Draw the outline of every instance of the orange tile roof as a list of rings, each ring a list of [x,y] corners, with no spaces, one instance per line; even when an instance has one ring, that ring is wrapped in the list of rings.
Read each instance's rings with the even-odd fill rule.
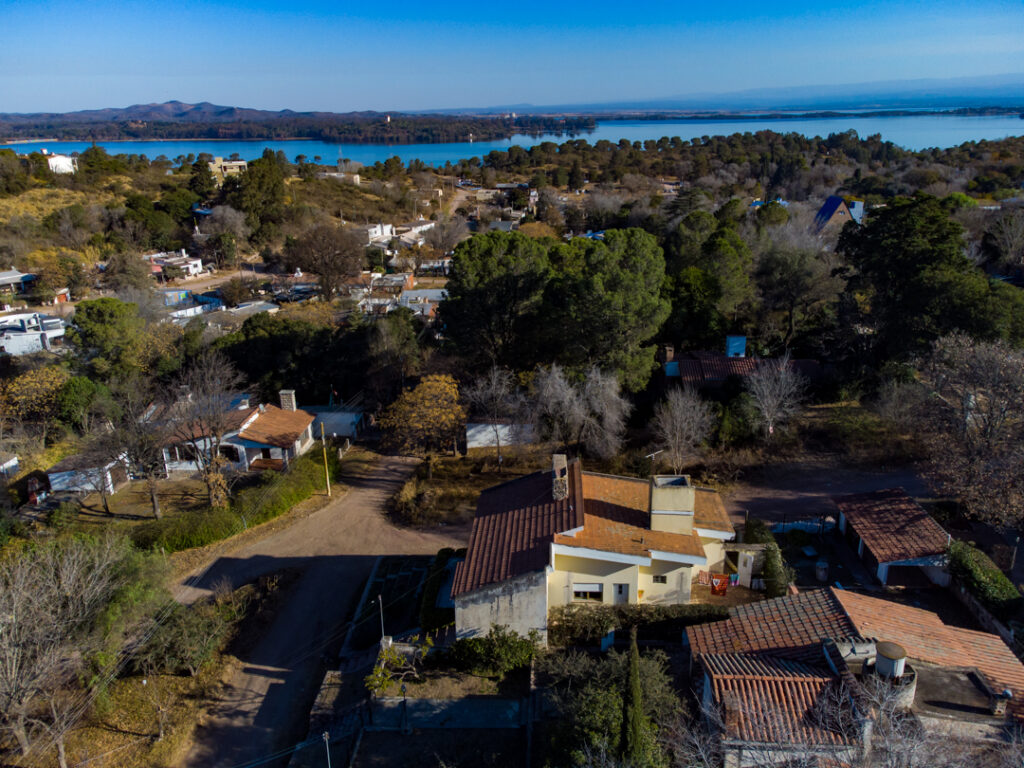
[[[582,483],[585,515],[582,530],[573,536],[555,535],[554,542],[561,545],[643,557],[649,557],[652,550],[704,558],[704,550],[698,535],[694,533],[688,535],[651,530],[649,526],[650,515],[648,510],[650,487],[648,481],[582,472]]]
[[[695,506],[694,527],[731,533],[736,532],[726,510],[720,494],[712,489],[695,488]]]
[[[801,659],[816,659],[821,657],[821,641],[827,638],[847,638],[857,634],[856,628],[831,590],[819,589],[731,608],[730,619],[691,627],[687,631],[693,654],[720,653],[769,653],[774,656]]]
[[[874,492],[837,497],[832,499],[866,547],[879,563],[903,561],[945,553],[950,537],[928,513],[901,488],[893,488]]]
[[[749,657],[742,654],[710,655],[700,658],[710,678],[712,692],[717,703],[732,711],[724,713],[725,738],[757,743],[806,744],[822,746],[845,746],[852,743],[852,735],[826,728],[820,715],[823,706],[833,705],[839,679],[825,669],[782,659]]]
[[[990,685],[997,693],[1008,687],[1014,694],[1009,708],[1017,718],[1024,718],[1024,665],[998,635],[946,625],[937,615],[929,611],[843,590],[834,590],[835,596],[857,628],[861,636],[897,642],[905,649],[909,658],[946,667],[975,667],[987,678]]]
[[[480,496],[470,535],[466,559],[457,565],[452,590],[453,598],[485,586],[544,568],[549,562],[551,541],[556,533],[576,528],[583,524],[582,491],[579,461],[568,464],[568,494],[565,500],[554,501],[552,495],[553,476],[550,470],[537,472],[485,490]]]
[[[239,432],[239,437],[246,440],[290,449],[314,419],[313,415],[301,410],[287,411],[273,405],[266,405],[256,418]]]
[[[649,526],[649,481],[583,472],[579,460],[569,463],[569,497],[560,503],[551,501],[552,476],[550,471],[537,472],[484,491],[478,502],[465,561],[457,566],[452,595],[457,596],[546,566],[550,559],[550,543],[649,558],[652,550],[704,558],[704,548],[697,533],[686,535],[651,530]],[[721,530],[724,507],[714,491],[698,491],[698,515],[712,527]],[[581,528],[573,537],[561,534]]]

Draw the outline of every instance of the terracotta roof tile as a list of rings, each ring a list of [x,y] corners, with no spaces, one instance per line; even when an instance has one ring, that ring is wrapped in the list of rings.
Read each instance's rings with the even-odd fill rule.
[[[240,438],[254,442],[277,446],[283,448],[291,448],[314,419],[313,415],[302,410],[288,411],[273,405],[265,405],[261,413],[238,434]]]
[[[1024,666],[1000,637],[994,634],[945,625],[937,615],[929,611],[847,591],[835,590],[835,596],[862,636],[897,642],[905,649],[909,658],[946,667],[975,667],[987,678],[991,687],[998,692],[1008,688],[1014,693],[1010,708],[1016,717],[1024,718]]]
[[[648,481],[583,472],[582,483],[585,513],[582,531],[573,536],[555,535],[554,543],[566,546],[587,548],[649,558],[651,550],[668,552],[704,558],[704,549],[697,534],[685,535],[661,531],[652,531],[649,526],[650,515],[648,510],[650,489]]]
[[[798,594],[731,608],[731,617],[727,620],[691,627],[687,631],[693,654],[718,653],[763,653],[786,658],[814,660],[821,657],[820,642],[827,638],[846,638],[857,634],[855,626],[830,590],[806,590]]]
[[[457,565],[452,590],[453,598],[488,585],[544,568],[549,563],[551,542],[555,534],[583,525],[581,474],[578,461],[568,465],[569,476],[568,494],[565,500],[554,501],[552,497],[553,476],[551,470],[537,472],[485,490],[480,497],[471,530],[466,559]]]
[[[722,674],[710,673],[713,697],[719,705],[734,710],[725,714],[725,738],[740,741],[760,743],[802,744],[843,747],[852,743],[852,734],[845,734],[825,727],[820,716],[825,707],[832,707],[839,679],[825,672],[813,669],[798,675],[788,670],[763,674]]]
[[[712,489],[695,488],[695,509],[694,526],[698,528],[730,533],[734,534],[735,530],[729,518],[720,494]]]
[[[880,563],[903,561],[945,553],[950,537],[928,513],[901,488],[894,488],[867,493],[836,497],[833,501],[871,553]]]

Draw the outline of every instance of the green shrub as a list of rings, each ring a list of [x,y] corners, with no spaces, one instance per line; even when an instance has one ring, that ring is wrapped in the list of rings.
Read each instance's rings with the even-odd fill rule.
[[[178,516],[151,521],[135,528],[131,535],[133,542],[140,548],[158,547],[171,552],[202,546],[230,537],[245,528],[276,518],[324,488],[322,455],[317,447],[308,453],[292,461],[285,473],[265,472],[256,484],[237,493],[229,509],[204,509],[188,511]],[[329,463],[332,479],[340,473],[337,459],[329,452]]]
[[[781,597],[787,594],[789,585],[793,579],[793,572],[787,565],[777,544],[773,543],[767,545],[764,552],[765,556],[763,575],[766,585],[766,595],[770,598]]]
[[[239,492],[232,503],[232,508],[246,526],[256,525],[278,517],[317,492],[324,490],[322,454],[318,444],[313,450],[291,462],[285,473],[266,472],[262,475],[258,484]],[[340,473],[336,455],[329,452],[328,463],[332,479]]]
[[[69,501],[65,501],[60,503],[57,507],[49,511],[46,518],[46,524],[50,527],[58,531],[66,529],[77,520],[81,508],[79,504]]]
[[[459,639],[446,651],[445,660],[455,669],[480,675],[501,676],[516,669],[529,665],[535,656],[539,639],[533,631],[525,638],[504,626],[493,626],[486,636]]]
[[[748,519],[744,526],[743,535],[743,543],[758,544],[767,544],[776,543],[774,536],[766,523],[758,519]]]
[[[236,514],[227,509],[207,509],[187,511],[178,516],[150,521],[134,528],[131,533],[132,542],[141,549],[160,548],[170,553],[196,547],[200,547],[229,537],[242,530],[242,522]]]
[[[950,570],[953,576],[998,619],[1005,622],[1019,617],[1024,607],[1024,599],[1013,584],[988,556],[967,542],[953,540],[949,546]]]
[[[219,610],[217,605],[209,603],[200,603],[189,606],[176,605],[161,623],[157,624],[145,643],[135,650],[132,656],[133,667],[138,673],[179,674],[188,673],[193,676],[226,644],[232,624],[230,613]]]
[[[728,617],[728,610],[724,606],[701,604],[658,605],[642,604],[614,605],[601,604],[596,605],[574,604],[553,608],[549,613],[548,632],[549,643],[558,646],[581,645],[595,645],[612,629],[629,629],[636,626],[643,641],[679,642],[683,630],[689,626],[721,620]]]
[[[769,527],[763,521],[756,519],[749,519],[744,526],[743,543],[749,543],[766,545],[764,552],[765,560],[762,574],[766,584],[766,594],[769,598],[780,597],[787,594],[789,585],[794,577],[792,569],[788,566],[776,541]]]

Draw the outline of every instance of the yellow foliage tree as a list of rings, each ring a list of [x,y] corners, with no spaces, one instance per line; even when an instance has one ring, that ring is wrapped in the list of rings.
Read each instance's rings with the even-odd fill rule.
[[[42,426],[44,438],[47,429],[56,412],[57,400],[60,390],[69,377],[68,373],[62,368],[50,365],[42,367],[22,373],[6,383],[0,395],[3,413],[11,419],[36,421]]]
[[[448,375],[428,375],[413,389],[405,391],[386,411],[379,421],[389,445],[398,450],[412,453],[423,452],[429,455],[447,445],[455,446],[459,429],[465,424],[466,414],[464,407],[460,404],[458,385],[454,378]]]

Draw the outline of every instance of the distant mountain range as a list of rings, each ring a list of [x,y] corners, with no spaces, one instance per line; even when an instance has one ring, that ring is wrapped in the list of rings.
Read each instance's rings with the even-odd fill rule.
[[[0,122],[15,124],[58,120],[62,123],[98,123],[131,121],[148,122],[203,123],[227,123],[245,121],[256,121],[281,120],[299,118],[314,118],[323,119],[339,117],[355,118],[375,116],[375,112],[350,112],[343,115],[329,112],[298,112],[291,110],[272,111],[216,105],[206,102],[191,104],[175,101],[162,103],[142,104],[119,108],[106,108],[63,113],[0,113]]]
[[[433,112],[451,114],[497,114],[512,111],[525,114],[567,113],[600,114],[627,112],[737,113],[758,110],[784,111],[789,110],[805,111],[978,108],[992,106],[1024,108],[1024,73],[1005,75],[884,81],[850,84],[762,88],[723,93],[698,93],[635,101],[617,101],[552,105],[512,104],[479,109],[434,110]]]
[[[608,115],[616,113],[740,113],[758,110],[784,111],[893,110],[974,108],[998,106],[1024,109],[1024,73],[992,76],[886,81],[852,84],[763,88],[724,93],[699,93],[644,100],[544,105],[510,104],[479,108],[421,110],[390,113],[394,115],[465,115],[486,116],[515,112],[521,115],[573,114]],[[275,111],[216,105],[208,102],[194,104],[171,101],[161,104],[141,104],[120,108],[106,108],[63,113],[0,113],[0,122],[9,125],[50,123],[73,124],[138,122],[178,123],[225,123],[309,120],[339,120],[362,122],[387,114],[379,111],[334,112],[281,110]]]

